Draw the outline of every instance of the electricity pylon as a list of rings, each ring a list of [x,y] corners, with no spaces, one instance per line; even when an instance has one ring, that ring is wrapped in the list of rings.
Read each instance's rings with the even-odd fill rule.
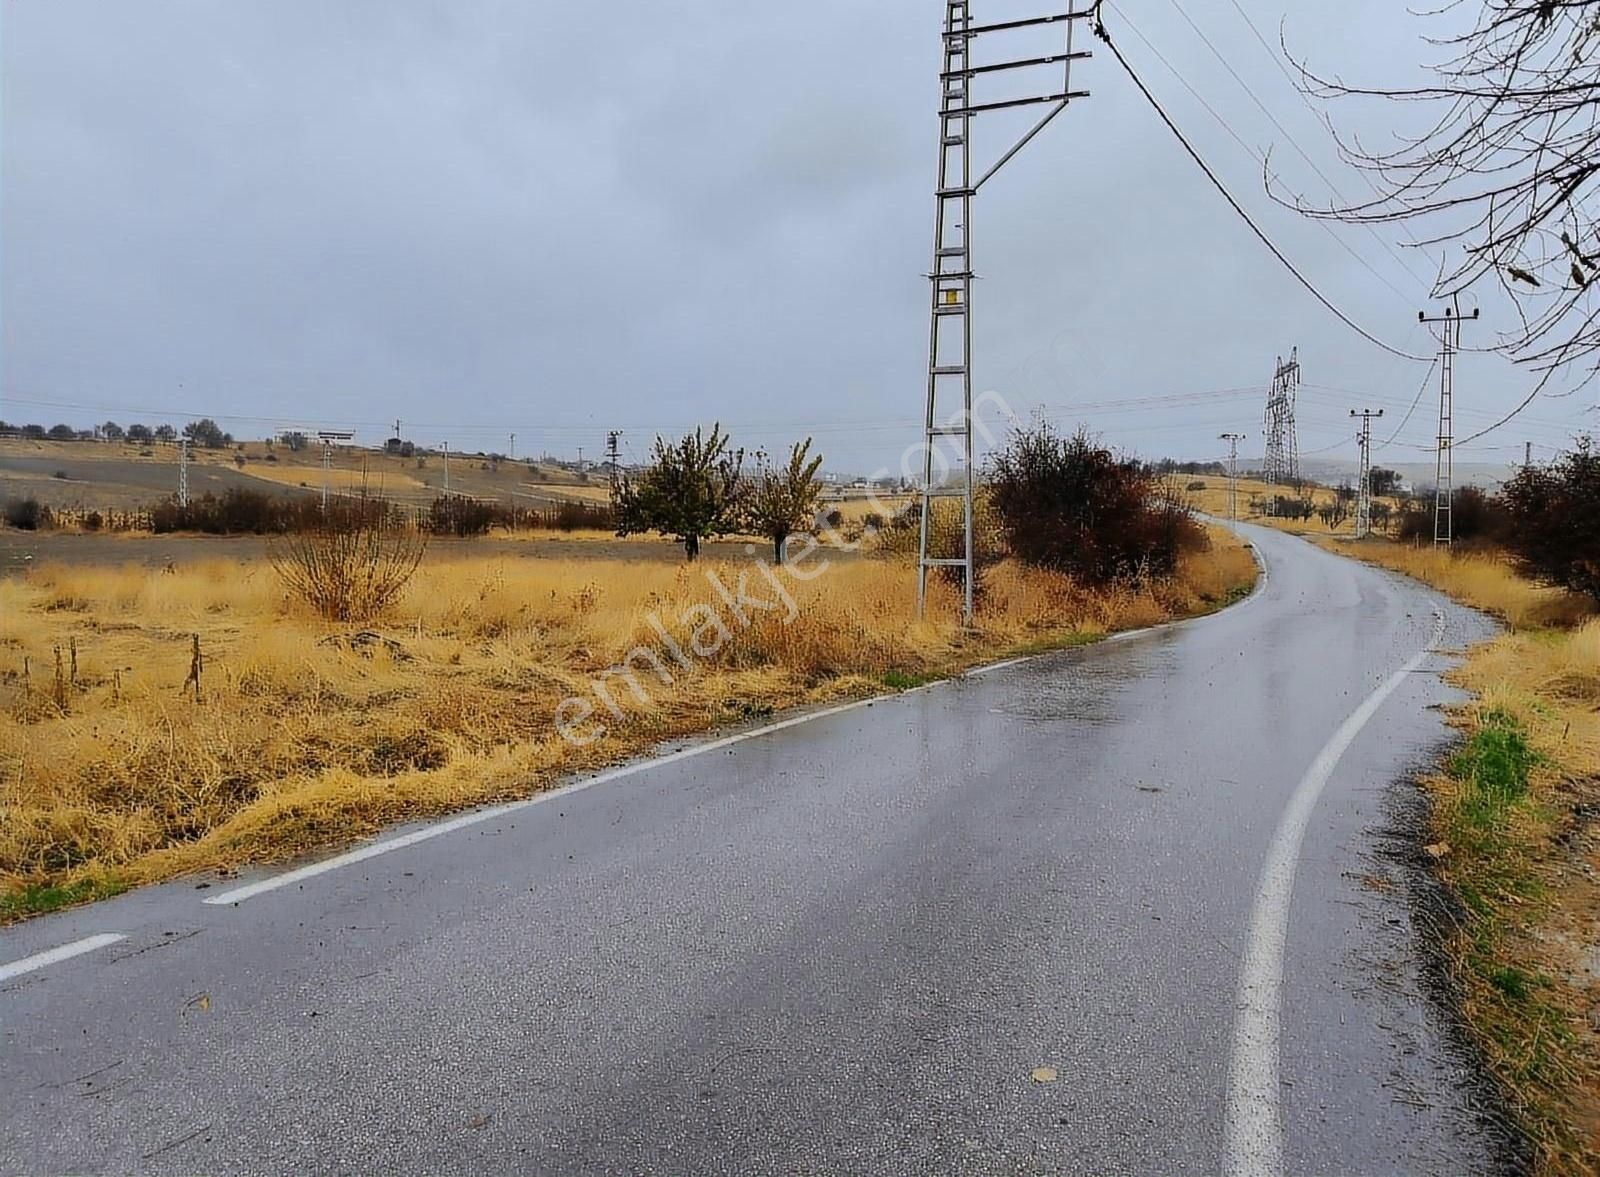
[[[1356,522],[1355,527],[1356,539],[1365,538],[1371,530],[1370,428],[1372,419],[1384,416],[1382,409],[1375,411],[1350,409],[1351,418],[1360,418],[1362,423],[1360,432],[1356,435],[1359,448],[1359,475]]]
[[[1270,486],[1296,482],[1299,477],[1297,438],[1295,422],[1295,403],[1300,374],[1296,348],[1292,348],[1288,362],[1278,357],[1264,415],[1264,431],[1266,442],[1264,465],[1264,481]]]
[[[1237,519],[1237,450],[1239,441],[1244,440],[1248,435],[1241,433],[1224,433],[1219,435],[1220,440],[1227,440],[1230,444],[1229,467],[1229,516],[1236,529]]]
[[[943,29],[943,68],[940,74],[939,156],[931,285],[930,334],[920,512],[918,612],[924,611],[929,568],[960,567],[964,574],[964,622],[972,623],[975,581],[974,520],[974,455],[972,435],[972,327],[970,315],[973,276],[970,248],[973,195],[1075,98],[1087,97],[1087,91],[1073,91],[1070,84],[1071,62],[1091,55],[1071,47],[1076,20],[1092,15],[1090,8],[977,24],[972,21],[969,0],[947,0]],[[974,116],[983,112],[1048,103],[1046,114],[974,181],[969,139]],[[994,32],[1005,38],[1063,24],[1065,43],[1059,52],[982,64],[972,61],[972,42]],[[975,80],[1013,71],[1053,67],[1062,69],[1060,87],[1045,94],[974,102],[970,89]],[[942,497],[959,498],[963,503],[964,542],[961,557],[929,554],[931,500]],[[960,486],[934,486],[934,447],[949,438],[955,445],[964,468]],[[959,391],[962,407],[959,422],[946,421],[937,416],[940,393],[951,396]]]
[[[1452,499],[1453,495],[1453,354],[1459,348],[1462,317],[1458,299],[1439,316],[1429,316],[1424,312],[1418,311],[1418,322],[1443,324],[1440,340],[1440,404],[1436,456],[1434,545],[1450,546],[1453,539]],[[1479,318],[1480,309],[1475,307],[1470,318]]]

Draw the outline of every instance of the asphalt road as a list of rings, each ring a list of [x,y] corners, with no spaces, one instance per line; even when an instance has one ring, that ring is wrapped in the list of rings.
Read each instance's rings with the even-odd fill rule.
[[[1449,735],[1432,705],[1449,698],[1431,642],[1453,647],[1487,632],[1482,621],[1418,587],[1272,532],[1249,529],[1272,573],[1258,596],[1215,617],[1008,666],[685,755],[220,905],[233,883],[178,882],[0,932],[0,967],[99,934],[125,938],[0,980],[0,1171],[315,1172],[1349,1174],[1500,1172],[1510,1160],[1493,1107],[1433,996],[1424,947],[1428,889],[1407,831],[1418,805],[1406,779]]]

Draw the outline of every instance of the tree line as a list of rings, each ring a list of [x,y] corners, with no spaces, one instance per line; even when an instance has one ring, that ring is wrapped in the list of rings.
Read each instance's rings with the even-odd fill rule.
[[[109,420],[90,430],[81,430],[61,422],[47,428],[39,423],[15,424],[0,420],[0,434],[14,433],[31,440],[105,440],[115,442],[127,441],[134,444],[173,443],[181,436],[187,438],[194,444],[208,448],[221,448],[234,444],[235,438],[209,417],[190,422],[180,430],[170,424],[149,425],[141,423],[132,423],[125,427]]]

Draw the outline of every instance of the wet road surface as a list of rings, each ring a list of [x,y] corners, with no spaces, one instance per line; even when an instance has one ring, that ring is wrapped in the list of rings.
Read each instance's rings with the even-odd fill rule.
[[[1407,775],[1443,746],[1444,654],[1427,652],[1334,758],[1293,852],[1269,1053],[1277,1077],[1258,1091],[1236,1056],[1260,1012],[1240,996],[1246,960],[1262,960],[1264,873],[1290,808],[1351,715],[1415,655],[1485,636],[1485,623],[1424,589],[1277,533],[1248,528],[1271,573],[1256,597],[1215,617],[1027,661],[681,757],[228,903],[184,880],[0,932],[0,1171],[791,1173],[1495,1173],[1508,1161],[1490,1104],[1429,990],[1406,825],[1417,817]],[[7,978],[2,966],[100,934],[124,938]],[[1276,1145],[1263,1148],[1239,1123],[1276,1128]]]

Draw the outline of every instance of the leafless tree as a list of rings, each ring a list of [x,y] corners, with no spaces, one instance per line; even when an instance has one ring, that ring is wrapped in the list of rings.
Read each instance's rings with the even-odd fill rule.
[[[1600,311],[1588,289],[1600,274],[1600,236],[1595,182],[1600,161],[1600,0],[1482,0],[1482,10],[1470,31],[1429,41],[1443,52],[1430,84],[1400,88],[1364,87],[1319,76],[1301,66],[1306,93],[1322,100],[1374,98],[1428,108],[1428,129],[1386,150],[1371,150],[1353,136],[1338,135],[1342,156],[1372,179],[1373,200],[1317,207],[1297,198],[1289,202],[1309,216],[1352,223],[1408,225],[1422,247],[1460,247],[1459,258],[1442,264],[1434,293],[1449,297],[1490,276],[1507,292],[1521,319],[1518,329],[1501,334],[1500,350],[1549,377],[1569,365],[1585,361],[1590,376],[1600,367]],[[1462,10],[1459,0],[1437,10],[1440,17]]]

